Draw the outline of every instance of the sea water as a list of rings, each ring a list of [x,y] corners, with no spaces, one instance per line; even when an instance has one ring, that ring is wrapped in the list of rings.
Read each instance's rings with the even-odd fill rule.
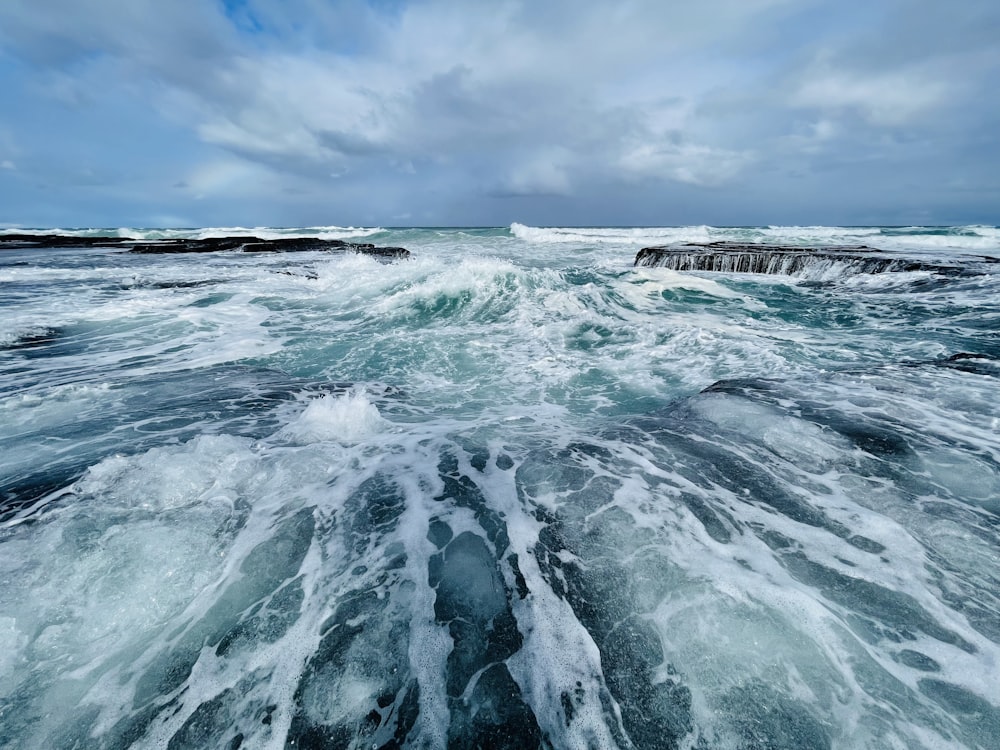
[[[0,251],[0,748],[60,748],[997,748],[1000,726],[1000,270],[997,228],[539,228],[516,224],[502,229],[312,229],[86,230],[77,234],[143,238],[305,235],[407,247],[412,258],[391,263],[352,253],[131,255],[119,248]],[[645,245],[724,241],[814,247],[861,244],[910,259],[961,265],[969,273],[857,273],[828,266],[787,275],[728,274],[631,267],[636,251]]]

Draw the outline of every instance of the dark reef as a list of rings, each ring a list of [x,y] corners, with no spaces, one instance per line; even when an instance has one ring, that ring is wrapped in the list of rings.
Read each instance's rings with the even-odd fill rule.
[[[312,251],[355,252],[389,260],[407,258],[410,254],[408,250],[398,247],[378,247],[370,243],[358,243],[341,240],[306,237],[288,237],[265,239],[253,236],[230,236],[198,239],[190,238],[176,238],[157,240],[139,240],[115,237],[85,237],[54,234],[41,235],[27,234],[0,235],[0,249],[45,248],[119,248],[128,252],[143,254],[203,253],[226,251],[252,253],[303,252]]]
[[[819,248],[810,248],[724,242],[645,247],[636,256],[633,266],[660,267],[681,271],[714,271],[718,272],[793,275],[813,266],[842,266],[844,273],[864,273],[868,274],[899,271],[925,271],[953,275],[963,274],[967,270],[961,265],[937,264],[902,258],[865,246],[842,246]],[[977,262],[990,259],[976,257]]]

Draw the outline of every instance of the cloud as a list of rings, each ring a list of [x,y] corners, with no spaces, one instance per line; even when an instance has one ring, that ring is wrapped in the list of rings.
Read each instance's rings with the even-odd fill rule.
[[[259,185],[277,182],[274,174],[264,166],[230,158],[199,164],[190,172],[185,180],[177,184],[176,188],[188,191],[197,201],[220,195],[239,196],[247,192],[256,192]]]
[[[730,204],[705,203],[699,221],[751,209],[746,184],[778,201],[790,193],[827,213],[835,195],[871,183],[875,168],[898,172],[919,160],[931,178],[950,160],[974,185],[981,163],[998,154],[991,82],[1000,71],[1000,41],[985,31],[1000,15],[986,0],[969,0],[968,13],[944,13],[933,2],[868,4],[827,0],[705,0],[696,4],[639,0],[610,4],[500,0],[487,8],[470,0],[373,3],[356,0],[174,0],[51,0],[43,6],[28,0],[9,0],[0,7],[0,71],[21,90],[18,109],[49,123],[60,106],[72,116],[35,130],[0,115],[30,152],[17,155],[18,164],[46,164],[45,148],[62,152],[62,160],[104,159],[109,173],[124,170],[123,156],[98,134],[101,112],[159,140],[148,145],[162,160],[147,167],[150,202],[195,200],[230,210],[226,193],[300,195],[300,204],[360,211],[366,205],[361,190],[378,194],[380,216],[431,214],[432,221],[464,223],[454,212],[478,199],[495,222],[502,224],[519,197],[537,196],[593,222],[590,206],[651,206],[649,212],[604,220],[645,221],[686,186],[728,191]],[[94,123],[88,131],[72,125],[77,118]],[[170,211],[185,216],[192,207],[178,204]],[[78,174],[95,165],[77,163]]]
[[[541,195],[567,195],[571,193],[571,182],[567,165],[573,160],[573,156],[567,149],[554,148],[544,150],[529,157],[520,159],[508,173],[497,192],[502,195],[520,196]]]
[[[876,73],[826,69],[808,74],[790,99],[793,106],[834,112],[852,109],[874,125],[894,126],[906,124],[947,103],[950,91],[947,82],[936,77],[932,71],[911,68],[903,70]]]
[[[623,154],[618,164],[624,172],[632,176],[645,178],[662,177],[697,186],[708,187],[724,184],[737,175],[753,161],[753,153],[732,151],[700,145],[665,142],[646,142],[637,144]]]
[[[611,173],[621,168],[633,176],[703,185],[723,184],[750,162],[748,151],[700,142],[695,130],[686,135],[694,142],[678,147],[662,140],[663,129],[691,127],[690,109],[704,81],[677,63],[678,76],[649,78],[647,69],[661,69],[674,56],[698,44],[731,36],[735,27],[708,22],[717,14],[740,19],[783,4],[772,2],[735,3],[715,1],[700,9],[665,9],[658,3],[637,3],[605,11],[536,12],[533,5],[502,2],[488,25],[471,8],[431,2],[407,6],[378,36],[368,30],[366,50],[354,56],[335,50],[311,50],[303,54],[267,54],[235,60],[228,79],[236,92],[217,101],[197,95],[201,138],[248,158],[306,173],[325,173],[349,163],[370,171],[373,162],[413,165],[418,172],[466,160],[471,187],[501,194],[572,194],[575,186],[569,175]],[[648,77],[648,85],[630,90],[621,81]],[[482,162],[493,159],[494,177]]]
[[[0,36],[6,49],[38,66],[66,70],[104,57],[116,59],[125,67],[137,70],[155,70],[178,82],[193,84],[205,81],[205,66],[235,52],[236,38],[230,26],[218,11],[216,4],[199,0],[176,0],[166,3],[149,0],[49,0],[43,4],[27,0],[4,0]]]

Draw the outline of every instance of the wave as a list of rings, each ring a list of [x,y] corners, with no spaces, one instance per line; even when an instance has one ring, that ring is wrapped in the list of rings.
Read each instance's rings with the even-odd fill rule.
[[[515,222],[510,225],[510,233],[514,238],[534,244],[637,245],[701,244],[719,242],[813,247],[820,248],[841,245],[864,245],[884,251],[928,251],[960,252],[1000,256],[1000,228],[986,225],[969,225],[945,227],[918,226],[906,227],[845,227],[816,225],[790,226],[776,225],[753,227],[716,227],[704,225],[673,227],[624,227],[620,228],[552,227],[534,227]]]
[[[380,227],[365,227],[318,226],[299,228],[280,228],[258,227],[253,228],[235,227],[212,228],[202,229],[191,235],[194,239],[210,239],[218,237],[235,236],[254,236],[264,239],[273,239],[307,237],[316,237],[322,239],[350,239],[371,236],[386,231]]]
[[[826,256],[821,243],[888,244],[916,241],[990,242],[991,228],[534,228],[388,230],[378,239],[410,247],[413,260],[388,266],[356,254],[144,255],[81,247],[65,253],[26,248],[0,252],[0,338],[18,346],[0,353],[0,671],[3,747],[282,747],[319,745],[507,747],[989,747],[1000,719],[1000,602],[994,576],[1000,487],[997,385],[1000,273],[948,276],[924,270],[825,278],[839,269],[813,264],[797,278],[700,274],[630,265],[639,247],[682,236],[734,242],[750,255]],[[855,253],[894,263],[946,251]],[[274,232],[373,231],[317,227]],[[787,252],[798,242],[816,243],[813,252]]]
[[[719,230],[706,226],[676,227],[589,228],[579,227],[532,227],[515,222],[510,225],[510,235],[525,241],[535,243],[629,244],[635,245],[674,242],[708,242],[717,239],[715,235]]]
[[[850,227],[815,225],[781,225],[730,227],[699,225],[663,227],[542,227],[513,222],[503,233],[518,240],[536,245],[639,246],[691,243],[732,242],[814,247],[826,247],[834,245],[865,245],[887,251],[902,250],[960,252],[1000,256],[1000,227],[987,225],[927,226],[868,226]],[[59,235],[71,237],[113,237],[142,241],[172,239],[209,239],[231,236],[256,236],[262,239],[307,238],[347,240],[365,238],[389,232],[396,236],[416,232],[416,240],[425,241],[424,230],[388,229],[381,227],[323,225],[307,227],[255,227],[229,226],[173,229],[129,227],[105,228],[22,228],[10,226],[0,228],[0,235]],[[461,236],[478,240],[487,229],[437,230],[437,234],[446,237]]]
[[[24,228],[8,227],[0,229],[0,236],[13,234],[38,236],[55,235],[73,237],[108,237],[141,240],[182,239],[208,239],[238,236],[250,236],[266,239],[294,238],[347,239],[367,237],[384,232],[382,227],[331,226],[322,226],[289,228],[232,226],[228,227],[182,228],[177,229],[124,227],[112,228]]]
[[[827,240],[837,242],[851,242],[882,235],[882,229],[878,227],[841,227],[816,225],[810,226],[784,226],[772,225],[759,230],[760,234],[770,240],[777,240],[786,239],[794,241],[820,241]]]

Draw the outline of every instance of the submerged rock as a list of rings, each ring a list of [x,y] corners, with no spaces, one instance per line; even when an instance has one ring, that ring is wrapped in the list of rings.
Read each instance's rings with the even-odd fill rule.
[[[647,247],[641,249],[635,257],[634,267],[661,267],[679,271],[713,271],[717,272],[794,275],[813,267],[832,267],[845,274],[870,274],[901,271],[925,271],[955,275],[963,272],[963,266],[927,263],[888,254],[866,246],[839,246],[820,249],[725,242],[716,242]]]
[[[316,251],[354,252],[392,260],[410,257],[409,251],[400,247],[378,247],[370,243],[359,243],[336,239],[326,239],[311,237],[285,237],[264,239],[254,236],[230,236],[207,238],[176,238],[156,240],[139,240],[117,237],[74,236],[55,234],[40,235],[28,234],[0,234],[0,249],[45,248],[120,248],[132,253],[145,254],[204,253],[226,251],[253,253],[299,252]]]

